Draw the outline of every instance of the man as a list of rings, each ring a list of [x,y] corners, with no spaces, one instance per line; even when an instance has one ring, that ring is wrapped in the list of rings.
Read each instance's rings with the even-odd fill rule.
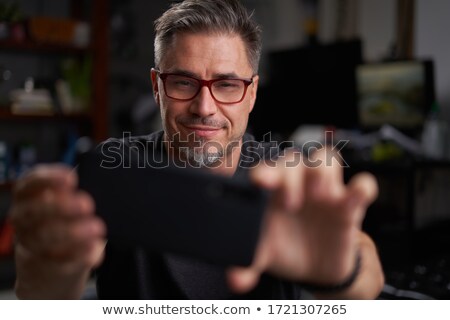
[[[139,138],[107,141],[103,146],[119,144],[128,150],[144,145],[136,142],[151,141],[162,148],[169,159],[207,168],[212,172],[228,176],[248,173],[255,184],[271,190],[273,195],[269,204],[253,264],[249,268],[235,267],[226,269],[199,261],[166,253],[150,253],[137,249],[133,252],[122,252],[109,243],[105,246],[106,227],[96,215],[92,198],[77,189],[77,175],[73,172],[60,166],[45,166],[37,168],[18,182],[11,212],[17,232],[16,258],[17,272],[16,292],[19,298],[80,298],[92,269],[99,266],[97,287],[100,298],[178,298],[211,299],[230,298],[287,299],[300,298],[303,282],[320,298],[376,298],[383,284],[383,276],[374,244],[360,229],[365,210],[377,195],[377,188],[373,177],[367,174],[357,175],[347,186],[342,183],[342,170],[336,160],[330,165],[325,165],[328,150],[317,151],[312,161],[323,164],[313,169],[301,163],[294,166],[285,165],[296,155],[291,153],[279,158],[274,167],[262,163],[251,169],[243,169],[241,159],[249,151],[242,147],[250,138],[245,133],[248,118],[255,102],[258,84],[257,68],[260,52],[260,30],[237,0],[187,0],[173,6],[156,21],[155,68],[151,72],[154,94],[161,111],[164,131]]]

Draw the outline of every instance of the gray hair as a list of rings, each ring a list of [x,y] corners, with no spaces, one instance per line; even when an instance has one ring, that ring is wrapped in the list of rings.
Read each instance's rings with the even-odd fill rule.
[[[243,5],[237,0],[186,0],[180,3],[174,4],[159,18],[155,22],[155,32],[156,32],[154,45],[155,49],[155,66],[159,67],[168,47],[171,43],[175,34],[184,32],[197,33],[205,32],[208,33],[239,35],[245,43],[248,60],[255,74],[257,73],[261,50],[261,28],[252,18],[253,13],[249,14]]]

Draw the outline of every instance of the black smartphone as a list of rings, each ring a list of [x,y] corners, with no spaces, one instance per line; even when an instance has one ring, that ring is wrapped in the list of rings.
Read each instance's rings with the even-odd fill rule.
[[[174,167],[158,168],[133,164],[111,168],[101,165],[104,158],[100,152],[89,152],[81,155],[78,170],[80,187],[92,195],[96,204],[96,212],[107,224],[107,238],[126,247],[139,247],[160,252],[171,252],[184,254],[222,265],[251,265],[257,244],[268,197],[266,191],[255,186],[247,179],[234,179],[210,173],[200,169],[178,168]]]

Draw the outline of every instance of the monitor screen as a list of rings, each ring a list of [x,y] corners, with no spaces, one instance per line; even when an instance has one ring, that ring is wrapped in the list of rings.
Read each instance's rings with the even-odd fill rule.
[[[431,61],[396,61],[371,64],[365,64],[358,66],[356,70],[357,86],[357,103],[359,123],[362,128],[377,128],[385,124],[389,124],[399,129],[412,130],[421,128],[434,100],[433,70]]]
[[[255,107],[250,118],[250,124],[255,134],[269,130],[288,136],[302,125],[324,125],[339,128],[355,128],[357,124],[356,98],[355,85],[355,68],[362,63],[362,44],[360,40],[356,40],[320,45],[313,45],[271,52],[268,57],[270,74],[269,81],[264,88],[260,86]]]

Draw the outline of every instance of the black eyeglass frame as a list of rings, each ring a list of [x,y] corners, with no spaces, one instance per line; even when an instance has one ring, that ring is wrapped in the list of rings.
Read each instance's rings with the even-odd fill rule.
[[[214,100],[219,103],[224,104],[236,104],[242,102],[246,95],[248,87],[253,83],[253,75],[251,79],[245,78],[222,78],[207,80],[199,79],[195,77],[177,73],[163,73],[158,70],[153,69],[158,75],[161,79],[163,83],[165,94],[169,98],[179,101],[189,101],[194,99],[199,93],[204,86],[208,87],[210,93]],[[166,78],[171,75],[180,76],[188,78],[195,80],[200,84],[198,89],[196,93],[192,97],[188,99],[182,99],[173,97],[168,94],[166,88]],[[238,80],[244,82],[244,90],[242,96],[238,101],[232,102],[224,102],[217,99],[214,95],[211,87],[213,83],[220,81],[224,81],[225,80]]]

